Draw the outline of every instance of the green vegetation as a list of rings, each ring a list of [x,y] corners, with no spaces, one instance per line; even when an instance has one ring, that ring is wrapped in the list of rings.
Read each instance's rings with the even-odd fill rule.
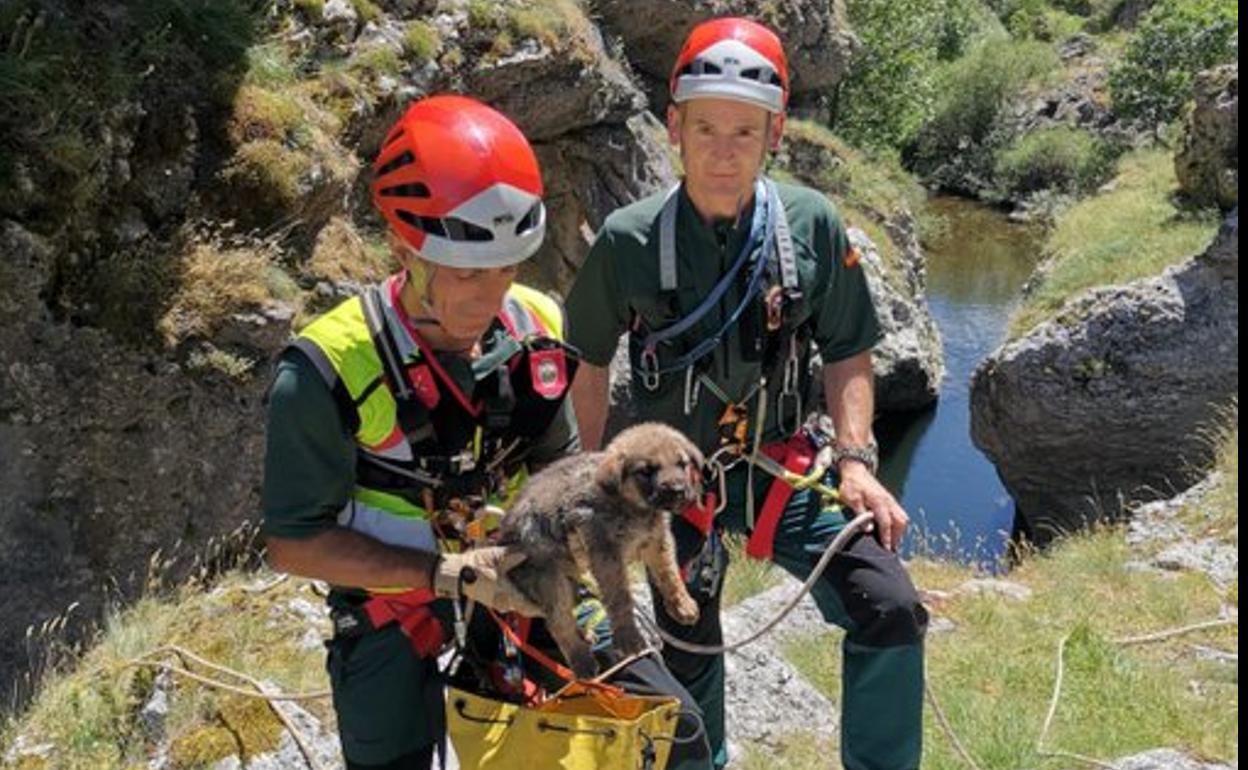
[[[1216,450],[1216,459],[1213,471],[1219,473],[1223,481],[1212,490],[1203,504],[1189,506],[1179,513],[1178,519],[1194,538],[1210,538],[1238,546],[1238,406],[1237,401],[1225,410],[1221,417],[1220,425],[1207,435],[1212,445]],[[1237,597],[1227,599],[1237,605]],[[1237,585],[1231,588],[1237,593]]]
[[[932,117],[922,128],[909,154],[913,167],[922,172],[932,171],[953,156],[969,147],[981,147],[982,163],[987,166],[979,176],[987,178],[996,144],[990,135],[1000,111],[1024,87],[1040,83],[1057,70],[1058,58],[1050,45],[1035,41],[1017,41],[996,37],[976,46],[963,57],[944,66],[937,75],[937,97]]]
[[[288,606],[293,599],[321,603],[302,581],[288,581],[262,594],[247,587],[256,580],[255,574],[231,573],[212,594],[193,586],[165,596],[151,595],[127,610],[111,614],[97,644],[74,666],[51,670],[31,708],[15,723],[6,724],[0,734],[0,745],[8,744],[18,732],[56,745],[55,763],[45,765],[33,757],[6,768],[33,770],[47,766],[72,770],[117,770],[146,766],[151,743],[140,725],[139,711],[154,690],[156,669],[149,662],[172,663],[238,686],[237,682],[169,652],[153,653],[173,644],[221,665],[279,685],[285,692],[303,692],[325,688],[324,651],[319,645],[301,649],[292,644],[291,629],[301,621]],[[166,722],[172,769],[206,768],[224,757],[241,753],[244,759],[276,747],[282,726],[264,701],[231,694],[175,676],[169,694],[170,710]],[[304,701],[299,704],[323,720],[330,718],[329,699]]]
[[[1120,530],[1104,530],[1068,538],[1049,553],[1032,556],[1009,577],[1033,589],[1031,599],[1019,603],[994,596],[956,597],[942,604],[938,612],[953,621],[955,629],[928,638],[928,680],[955,732],[983,768],[1053,767],[1037,753],[1036,746],[1053,688],[1058,642],[1067,635],[1062,696],[1044,747],[1108,760],[1161,746],[1171,746],[1203,758],[1229,760],[1237,755],[1237,671],[1201,660],[1186,645],[1193,641],[1234,651],[1237,647],[1237,627],[1225,627],[1154,645],[1122,646],[1115,639],[1217,618],[1224,597],[1200,574],[1160,575],[1128,571],[1126,564],[1132,557]],[[839,697],[840,632],[831,632],[790,644],[785,654],[826,696]],[[964,767],[928,707],[924,740],[926,767],[951,770]],[[917,581],[926,588],[950,588],[953,583],[927,577],[925,564],[914,567]],[[827,764],[787,765],[796,770]]]
[[[293,6],[307,15],[313,20],[319,20],[323,14],[325,0],[293,0]]]
[[[863,51],[837,92],[833,128],[858,146],[877,148],[898,148],[909,142],[930,115],[938,91],[933,76],[939,61],[953,59],[960,55],[970,42],[994,26],[990,17],[977,0],[968,0],[876,2],[872,0],[849,0],[848,11],[853,29],[863,43]]]
[[[381,43],[353,54],[348,70],[360,77],[374,79],[380,76],[396,76],[404,70],[404,62],[398,50],[387,44]]]
[[[289,278],[280,281],[275,276],[281,272],[273,266],[272,256],[258,249],[224,249],[208,244],[199,244],[186,258],[170,310],[160,322],[160,328],[170,346],[189,336],[211,337],[216,328],[233,314],[262,307],[283,293],[288,293]]]
[[[405,28],[404,41],[405,52],[417,62],[422,64],[436,59],[442,49],[442,42],[436,28],[431,24],[422,20],[415,20],[408,23]]]
[[[745,554],[746,537],[728,533],[723,540],[730,557],[730,567],[725,576],[721,605],[725,609],[780,584],[784,572],[769,562],[755,560]]]
[[[43,233],[55,230],[69,219],[94,212],[101,203],[108,176],[100,173],[115,149],[101,137],[102,117],[148,95],[163,104],[190,101],[188,92],[208,82],[221,84],[213,90],[228,93],[246,66],[246,54],[258,26],[261,4],[242,0],[133,0],[113,7],[116,12],[106,15],[77,13],[35,0],[19,0],[0,5],[0,137],[0,216],[20,218]]]
[[[1046,0],[1019,0],[1010,4],[1008,15],[1003,20],[1007,28],[1016,39],[1034,39],[1049,42],[1061,41],[1080,31],[1085,26],[1088,9],[1077,3],[1051,3]],[[1073,10],[1062,5],[1075,6]]]
[[[497,26],[501,18],[499,5],[489,0],[470,0],[467,6],[467,15],[468,23],[471,28],[493,28]]]
[[[1113,169],[1113,148],[1093,134],[1079,129],[1056,127],[1021,136],[1014,144],[998,153],[996,160],[995,179],[998,190],[1012,197],[1018,197],[1041,190],[1053,190],[1070,194],[1082,194],[1096,189]]]
[[[815,153],[817,159],[790,170],[812,185],[857,208],[888,214],[902,209],[917,210],[925,199],[925,193],[917,181],[902,168],[896,158],[884,153],[870,155],[855,148],[818,124],[800,119],[786,122],[785,141],[790,145],[795,167],[804,148]]]
[[[881,149],[874,157],[852,147],[825,128],[811,121],[793,120],[786,124],[785,150],[782,156],[783,165],[772,172],[779,179],[807,184],[829,195],[848,224],[862,229],[879,248],[884,265],[886,279],[900,279],[899,252],[883,224],[903,212],[918,213],[923,209],[924,191],[891,154]]]
[[[479,51],[486,59],[496,59],[511,55],[521,41],[532,40],[543,46],[580,62],[588,62],[594,57],[590,49],[590,39],[594,36],[579,0],[519,0],[513,3],[501,4],[484,0],[470,0],[467,6],[469,30],[477,38]]]
[[[381,18],[383,14],[381,7],[373,0],[351,0],[351,4],[356,12],[358,18],[361,23],[375,22]]]
[[[1184,105],[1191,97],[1194,77],[1200,71],[1220,63],[1238,61],[1238,4],[1233,0],[1160,0],[1145,16],[1137,32],[1128,43],[1123,58],[1111,75],[1111,88],[1115,109],[1125,117],[1137,119],[1147,125],[1168,122],[1178,117]]]
[[[1019,336],[1051,316],[1069,299],[1089,288],[1120,283],[1157,274],[1168,265],[1176,264],[1206,248],[1216,230],[1217,222],[1211,214],[1187,212],[1176,207],[1173,198],[1177,188],[1172,157],[1166,150],[1146,149],[1122,157],[1111,190],[1082,201],[1062,216],[1044,247],[1054,262],[1038,289],[1030,294],[1011,320],[1010,336]]]

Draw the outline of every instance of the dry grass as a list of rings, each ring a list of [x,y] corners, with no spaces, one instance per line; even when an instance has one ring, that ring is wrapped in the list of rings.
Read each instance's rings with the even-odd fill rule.
[[[394,264],[383,239],[377,244],[366,242],[347,218],[333,217],[319,233],[310,258],[304,266],[304,271],[315,279],[333,281],[349,281],[364,284],[382,279],[390,272]]]
[[[190,336],[210,337],[220,324],[234,313],[261,308],[275,299],[272,272],[277,269],[273,264],[272,255],[261,249],[226,249],[210,244],[196,244],[186,258],[180,284],[170,309],[158,324],[169,345],[173,345]]]
[[[147,765],[148,754],[155,748],[140,726],[138,713],[155,688],[155,669],[131,663],[163,645],[178,645],[219,664],[277,684],[285,692],[317,691],[327,687],[323,649],[295,647],[290,632],[299,625],[289,606],[297,599],[319,607],[323,600],[309,591],[306,582],[291,579],[261,594],[247,588],[268,578],[267,573],[232,573],[210,593],[191,586],[168,594],[149,596],[128,609],[110,615],[100,639],[73,670],[51,672],[30,710],[4,730],[7,738],[24,734],[29,742],[55,745],[54,767],[69,770],[122,770]],[[238,754],[245,759],[277,747],[282,727],[264,701],[218,691],[176,676],[169,691],[170,706],[165,727],[170,740],[170,768],[208,767],[223,758]],[[299,703],[328,725],[332,725],[332,710],[327,699]],[[19,766],[0,763],[7,770]]]

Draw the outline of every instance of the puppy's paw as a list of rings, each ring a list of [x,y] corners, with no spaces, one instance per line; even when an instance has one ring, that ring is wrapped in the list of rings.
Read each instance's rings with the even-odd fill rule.
[[[665,608],[670,616],[683,625],[692,625],[697,622],[700,615],[700,610],[695,600],[686,593],[664,598]]]

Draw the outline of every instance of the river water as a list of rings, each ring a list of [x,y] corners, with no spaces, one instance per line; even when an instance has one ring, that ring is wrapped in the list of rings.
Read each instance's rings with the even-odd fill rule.
[[[882,452],[881,477],[910,513],[913,523],[904,545],[907,554],[921,552],[994,567],[1003,553],[1013,521],[1014,504],[989,461],[970,441],[969,381],[976,366],[1003,341],[1009,317],[1023,284],[1036,263],[1043,232],[1036,228],[1010,223],[1001,212],[965,199],[939,196],[928,201],[929,211],[943,220],[945,226],[926,240],[928,302],[943,339],[946,370],[937,405],[917,414],[886,416],[875,425]]]

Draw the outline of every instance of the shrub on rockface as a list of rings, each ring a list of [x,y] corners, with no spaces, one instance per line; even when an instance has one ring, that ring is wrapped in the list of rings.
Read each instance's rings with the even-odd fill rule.
[[[934,3],[929,0],[901,0],[885,3],[872,0],[850,0],[847,8],[853,28],[864,47],[837,91],[833,129],[859,147],[897,148],[908,142],[931,113],[936,97],[933,75],[940,61],[951,60],[960,56],[972,41],[986,31],[1000,28],[977,0],[950,0]]]
[[[1085,24],[1083,15],[1045,0],[1019,0],[1004,23],[1014,37],[1020,39],[1034,39],[1049,42],[1061,41],[1081,30]],[[1077,10],[1082,10],[1082,6],[1075,4],[1070,5]]]
[[[1074,128],[1056,127],[1025,135],[996,155],[995,178],[999,193],[1014,199],[1043,189],[1075,195],[1091,191],[1107,178],[1112,169],[1114,150],[1105,142],[1089,132]]]
[[[111,3],[105,14],[71,11],[64,3],[17,0],[0,5],[0,166],[0,215],[24,219],[41,232],[52,232],[77,215],[93,213],[118,179],[113,172],[117,138],[114,126],[131,103],[150,100],[152,104],[186,104],[204,82],[213,82],[212,96],[228,90],[228,82],[240,72],[258,24],[257,2],[200,0],[131,0]]]
[[[1026,86],[1041,81],[1058,67],[1058,57],[1050,45],[1035,41],[1019,41],[998,37],[983,42],[963,57],[943,66],[936,76],[938,94],[932,116],[921,128],[914,143],[907,147],[904,158],[912,169],[942,185],[961,186],[954,178],[980,179],[985,187],[991,177],[994,152],[1010,138],[992,135],[998,116],[1010,99]]]
[[[1129,41],[1120,64],[1111,72],[1110,85],[1115,110],[1124,117],[1152,125],[1174,120],[1192,95],[1193,82],[1197,73],[1220,63],[1238,61],[1238,7],[1235,0],[1161,0],[1145,16],[1136,35]]]

